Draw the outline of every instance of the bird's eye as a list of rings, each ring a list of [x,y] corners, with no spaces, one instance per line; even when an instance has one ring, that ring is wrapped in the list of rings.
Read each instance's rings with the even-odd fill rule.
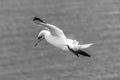
[[[39,35],[38,39],[41,39],[43,36],[44,35],[40,36]]]

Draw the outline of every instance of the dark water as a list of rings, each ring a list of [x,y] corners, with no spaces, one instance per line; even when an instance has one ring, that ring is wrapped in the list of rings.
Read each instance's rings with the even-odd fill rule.
[[[120,48],[120,11],[120,0],[1,0],[0,3],[0,80],[120,80]],[[45,41],[43,41],[36,47],[33,46],[36,40],[37,35],[43,28],[32,23],[32,17],[37,16],[42,18],[46,21],[57,26],[62,29],[68,37],[74,38],[78,40],[82,43],[95,43],[93,46],[85,50],[93,57],[89,58],[82,57],[78,58],[72,53],[62,51],[50,45]]]

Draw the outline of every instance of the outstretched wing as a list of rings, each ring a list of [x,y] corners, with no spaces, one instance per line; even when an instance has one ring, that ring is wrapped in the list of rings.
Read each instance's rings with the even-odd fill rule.
[[[64,34],[62,30],[53,25],[47,23],[41,19],[37,17],[34,17],[33,21],[37,24],[47,27],[51,32],[52,35],[59,36],[63,36]]]

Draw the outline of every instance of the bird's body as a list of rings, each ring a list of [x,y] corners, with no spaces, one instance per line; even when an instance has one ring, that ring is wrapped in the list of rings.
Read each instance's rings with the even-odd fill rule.
[[[43,38],[45,38],[47,42],[54,46],[66,51],[70,51],[74,53],[78,56],[80,56],[77,54],[79,54],[90,57],[90,55],[85,52],[79,49],[82,48],[87,48],[93,44],[90,44],[80,45],[78,41],[70,39],[67,38],[62,30],[53,25],[46,23],[42,20],[39,18],[35,17],[33,20],[34,22],[40,25],[45,26],[46,29],[41,31],[40,32],[38,36],[38,40],[36,44],[35,43],[35,47]]]
[[[42,32],[46,33],[44,35],[47,42],[56,47],[60,48],[64,50],[68,50],[66,46],[65,47],[66,41],[67,38],[64,36],[58,36],[60,37],[51,35],[51,32],[47,30],[43,30]]]

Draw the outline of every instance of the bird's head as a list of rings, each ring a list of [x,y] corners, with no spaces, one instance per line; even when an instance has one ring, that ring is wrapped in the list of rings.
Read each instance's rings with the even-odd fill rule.
[[[36,43],[35,42],[34,46],[37,46],[39,42],[43,40],[44,39],[44,35],[40,35],[42,36],[38,36]]]

